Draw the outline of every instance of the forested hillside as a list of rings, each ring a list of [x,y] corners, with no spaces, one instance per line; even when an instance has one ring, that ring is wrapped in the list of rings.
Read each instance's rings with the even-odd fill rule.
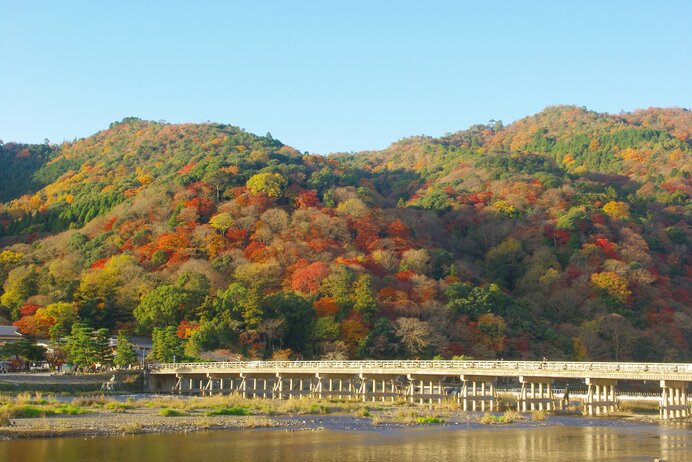
[[[236,354],[257,358],[353,358],[446,357],[652,360],[690,360],[692,336],[691,185],[692,113],[684,109],[652,109],[612,115],[561,105],[506,126],[494,121],[438,138],[416,137],[400,140],[383,151],[323,156],[305,154],[270,137],[253,135],[233,126],[216,124],[166,124],[127,118],[88,138],[60,145],[22,145],[6,142],[0,150],[0,318],[33,338],[58,338],[70,333],[74,324],[147,335],[154,333],[158,343],[173,343],[191,359]]]

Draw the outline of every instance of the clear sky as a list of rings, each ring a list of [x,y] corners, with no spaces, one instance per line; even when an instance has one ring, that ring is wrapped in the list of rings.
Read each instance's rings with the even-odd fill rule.
[[[586,1],[422,1],[335,0],[331,1],[171,1],[26,1],[0,0],[0,140],[28,142],[59,141],[87,136],[126,116],[173,122],[227,122],[263,136],[269,130],[274,137],[301,150],[318,153],[379,149],[404,136],[423,134],[437,136],[496,118],[507,123],[553,104],[575,104],[599,111],[614,112],[652,106],[692,107],[692,1]]]

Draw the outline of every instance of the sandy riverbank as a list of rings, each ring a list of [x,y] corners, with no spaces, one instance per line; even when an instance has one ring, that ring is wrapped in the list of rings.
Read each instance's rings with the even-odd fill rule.
[[[110,397],[76,398],[69,405],[39,396],[34,398],[20,397],[19,402],[7,403],[1,408],[9,418],[0,429],[0,439],[82,436],[99,436],[152,433],[188,432],[261,428],[279,431],[317,431],[328,430],[351,431],[379,431],[393,428],[439,426],[463,428],[484,427],[491,425],[515,426],[578,425],[622,425],[630,423],[659,423],[658,416],[649,415],[625,414],[609,418],[588,418],[575,415],[548,415],[544,413],[517,413],[512,411],[492,414],[465,413],[452,406],[419,406],[402,403],[331,402],[326,400],[300,400],[288,401],[254,400],[232,397],[185,398],[165,397],[119,400]],[[249,415],[209,415],[224,412],[232,413],[237,412]],[[35,416],[26,417],[27,412]]]

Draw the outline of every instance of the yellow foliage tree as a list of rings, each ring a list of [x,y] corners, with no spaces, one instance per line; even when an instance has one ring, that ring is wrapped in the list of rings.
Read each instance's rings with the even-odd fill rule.
[[[591,276],[591,281],[602,294],[614,300],[622,303],[626,302],[631,293],[631,292],[628,288],[628,280],[614,272],[606,271],[608,272],[594,273]]]
[[[286,179],[281,175],[277,173],[261,173],[251,176],[246,184],[247,188],[255,194],[263,193],[270,197],[277,198],[281,196],[287,183]]]
[[[630,215],[629,210],[629,206],[627,203],[619,201],[610,201],[604,205],[602,209],[604,213],[613,219],[618,220],[625,220],[629,219]]]
[[[222,212],[210,218],[209,224],[212,228],[218,231],[222,234],[232,227],[234,223],[233,217],[227,212]]]

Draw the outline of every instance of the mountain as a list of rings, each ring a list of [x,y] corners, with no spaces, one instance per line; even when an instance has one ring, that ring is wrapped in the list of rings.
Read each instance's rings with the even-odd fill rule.
[[[170,326],[185,343],[187,356],[203,357],[218,349],[258,357],[397,358],[465,355],[475,357],[646,360],[690,360],[692,343],[690,161],[692,150],[692,113],[686,109],[660,108],[605,115],[574,106],[555,106],[506,126],[494,121],[437,138],[419,136],[400,140],[382,151],[324,156],[305,154],[270,137],[253,135],[235,126],[208,123],[175,125],[127,118],[90,137],[61,145],[0,145],[0,315],[33,337],[65,334],[77,320],[96,326],[145,334]]]

